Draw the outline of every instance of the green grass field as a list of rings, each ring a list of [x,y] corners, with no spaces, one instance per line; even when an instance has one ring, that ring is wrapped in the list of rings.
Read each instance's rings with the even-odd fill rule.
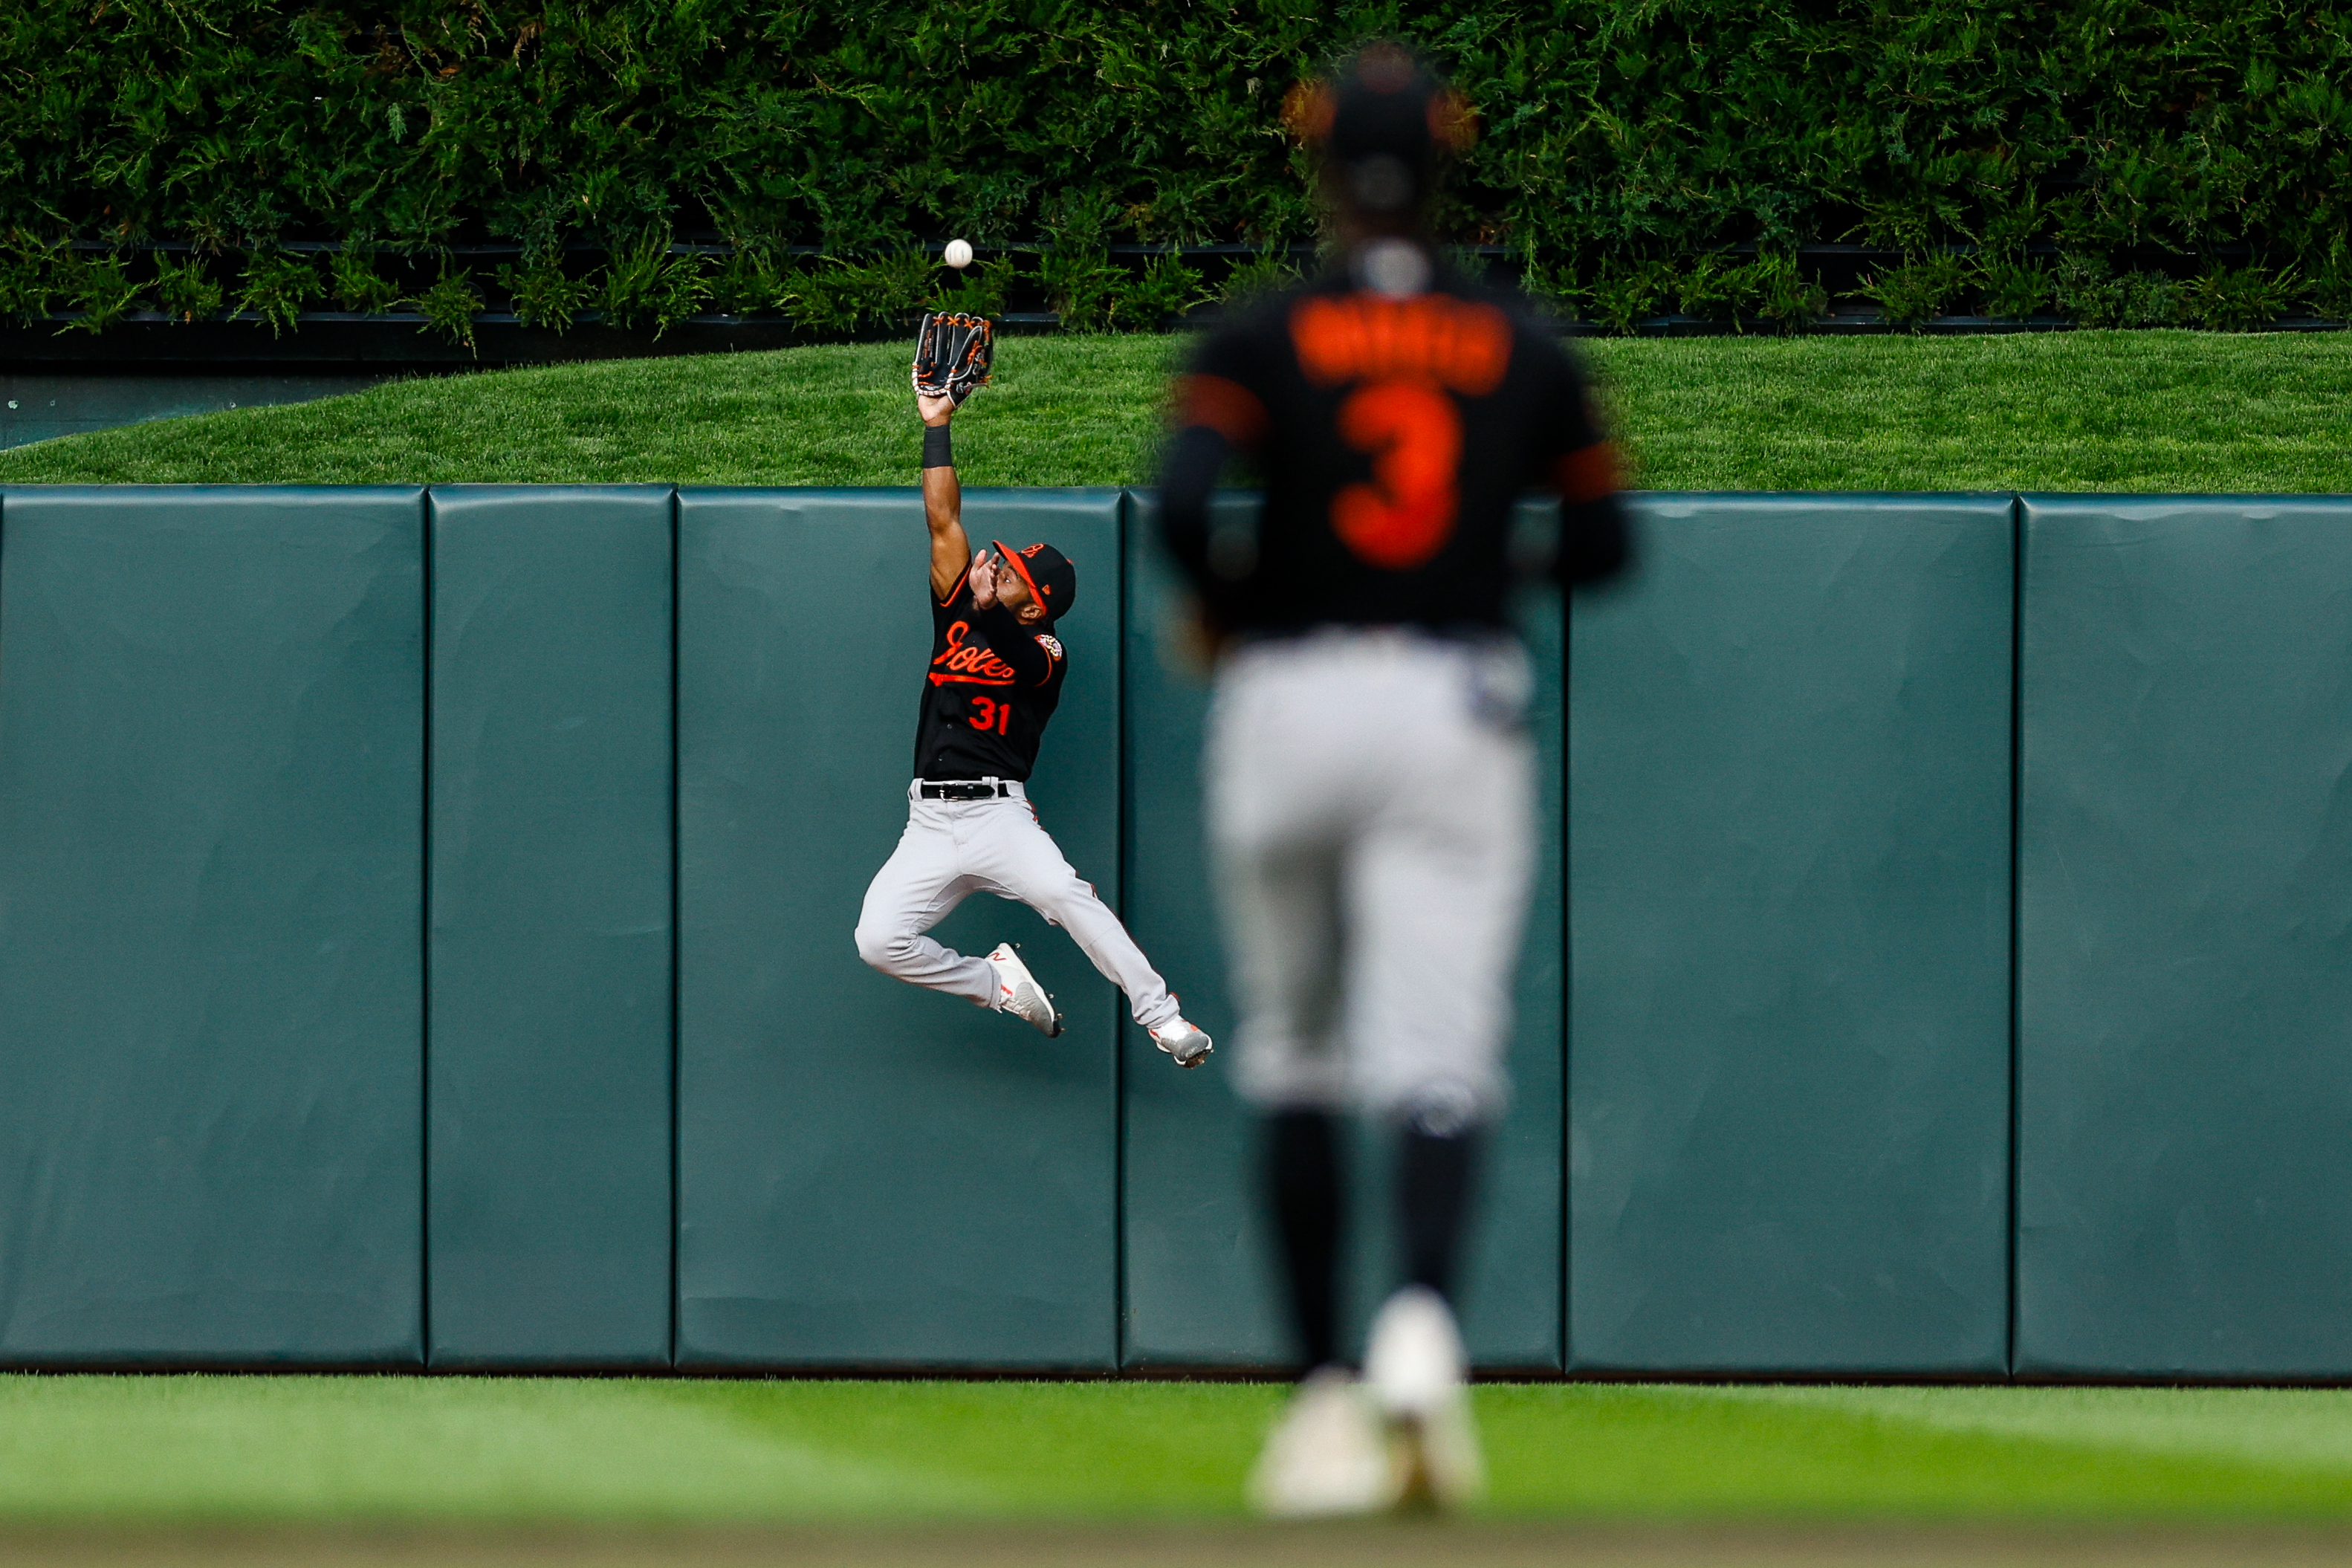
[[[628,1379],[20,1375],[0,1379],[0,1562],[33,1544],[208,1540],[205,1531],[340,1543],[336,1557],[392,1530],[496,1544],[599,1530],[672,1550],[821,1529],[843,1551],[861,1540],[879,1562],[918,1539],[1008,1541],[1007,1531],[1062,1531],[1062,1542],[1219,1542],[1218,1558],[1301,1540],[1300,1531],[1239,1529],[1241,1480],[1281,1389],[1237,1384],[684,1381]],[[1731,1546],[1790,1539],[2000,1544],[2147,1538],[2227,1542],[2236,1553],[2351,1539],[2352,1391],[1520,1384],[1476,1391],[1494,1472],[1494,1496],[1446,1555],[1465,1562],[1516,1542],[1654,1549],[1660,1540],[1711,1538],[1728,1561],[1766,1560]],[[1033,1561],[1098,1560],[1045,1549],[1026,1534]]]
[[[1239,1516],[1243,1477],[1283,1389],[1243,1384],[845,1382],[252,1376],[14,1376],[0,1384],[0,1520],[15,1524],[102,1520],[280,1523],[884,1521],[1202,1521]],[[2269,1519],[2352,1522],[2352,1393],[2323,1391],[1517,1384],[1481,1386],[1476,1397],[1494,1466],[1493,1519],[2071,1521]]]
[[[2231,335],[2146,331],[1942,338],[1607,340],[1583,344],[1644,488],[1694,489],[2098,489],[2151,491],[2352,491],[2352,334]],[[805,347],[769,353],[593,363],[400,383],[310,405],[242,410],[74,437],[0,453],[0,482],[220,482],[625,481],[797,485],[910,484],[920,447],[898,345]],[[967,483],[984,485],[1123,484],[1149,481],[1168,366],[1182,340],[1158,337],[1013,338],[1002,345],[996,381],[959,416],[958,458]]]

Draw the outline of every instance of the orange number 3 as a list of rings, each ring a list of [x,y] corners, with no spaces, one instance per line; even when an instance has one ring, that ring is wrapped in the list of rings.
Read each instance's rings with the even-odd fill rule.
[[[1352,447],[1373,456],[1374,483],[1349,485],[1333,499],[1332,521],[1339,536],[1361,560],[1387,570],[1407,570],[1423,564],[1441,549],[1453,531],[1458,507],[1457,473],[1462,444],[1461,418],[1453,400],[1436,387],[1424,382],[1399,380],[1376,383],[1352,393],[1339,409],[1339,432]]]

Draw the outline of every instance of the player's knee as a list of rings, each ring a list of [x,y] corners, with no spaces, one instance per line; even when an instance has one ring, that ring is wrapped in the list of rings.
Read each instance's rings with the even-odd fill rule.
[[[860,922],[855,932],[855,941],[858,956],[868,966],[887,973],[891,972],[906,954],[909,945],[904,936],[884,928]]]

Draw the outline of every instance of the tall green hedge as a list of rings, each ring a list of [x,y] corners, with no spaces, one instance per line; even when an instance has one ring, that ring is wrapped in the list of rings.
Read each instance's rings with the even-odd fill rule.
[[[1366,35],[1412,37],[1450,65],[1485,123],[1444,210],[1453,237],[1516,247],[1538,280],[1620,312],[1729,292],[1753,311],[1817,308],[1773,281],[1773,259],[1807,242],[1860,240],[1948,269],[1949,247],[1975,247],[1964,283],[2016,302],[2066,290],[2045,259],[2050,242],[2076,258],[2075,295],[2158,254],[2345,315],[2352,283],[2345,246],[2352,194],[2352,8],[2269,0],[1866,3],[1857,0],[1428,0],[1414,5],[1297,0],[14,0],[0,21],[0,231],[21,257],[62,240],[173,241],[265,258],[288,238],[351,240],[412,256],[465,238],[511,238],[541,258],[583,236],[624,249],[651,236],[709,229],[748,248],[812,243],[845,255],[955,234],[983,241],[1290,241],[1312,236],[1314,216],[1279,110],[1290,85]],[[1937,276],[1908,277],[1932,306]]]

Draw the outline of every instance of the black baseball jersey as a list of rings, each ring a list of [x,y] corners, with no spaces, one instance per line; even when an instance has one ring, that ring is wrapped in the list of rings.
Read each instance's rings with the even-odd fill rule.
[[[947,599],[933,604],[934,637],[920,706],[915,763],[916,776],[928,780],[971,780],[991,777],[1025,781],[1032,771],[1043,732],[1058,702],[1067,663],[1065,650],[1048,625],[1024,626],[999,604],[982,609],[975,603],[969,569]]]
[[[1555,489],[1568,501],[1554,570],[1564,583],[1592,580],[1614,571],[1625,553],[1614,460],[1597,426],[1581,378],[1551,331],[1517,296],[1440,271],[1426,291],[1398,297],[1362,288],[1338,271],[1244,309],[1201,344],[1179,392],[1179,426],[1163,489],[1165,537],[1221,624],[1232,630],[1282,634],[1321,625],[1400,624],[1470,631],[1503,625],[1513,572],[1509,537],[1514,503],[1529,488]],[[1205,508],[1209,489],[1228,448],[1255,457],[1265,494],[1255,537],[1219,538]]]

